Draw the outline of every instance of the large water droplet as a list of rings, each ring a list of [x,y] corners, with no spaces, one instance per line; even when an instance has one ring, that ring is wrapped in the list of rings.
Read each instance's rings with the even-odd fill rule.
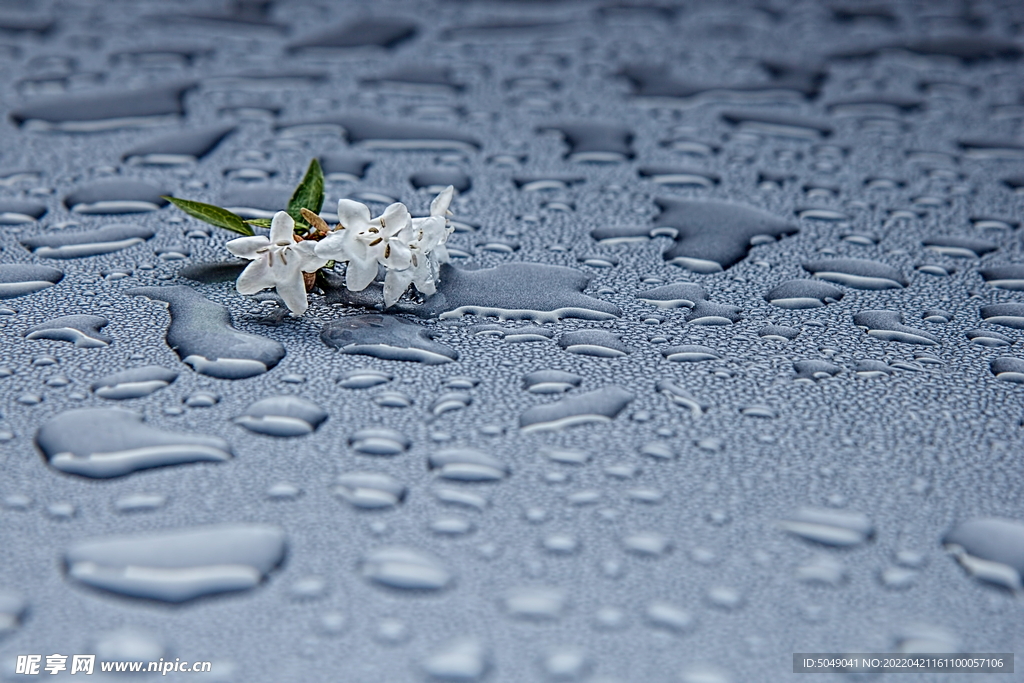
[[[68,576],[92,587],[126,596],[170,602],[182,602],[210,594],[251,589],[260,583],[284,558],[285,533],[277,527],[251,524],[235,524],[91,539],[75,543],[64,554]]]
[[[369,314],[371,315],[350,316],[339,318],[324,325],[320,337],[325,344],[343,353],[368,355],[383,359],[409,361],[431,364],[447,363],[458,359],[458,354],[454,349],[431,340],[431,331],[393,316]]]
[[[230,445],[218,437],[196,436],[158,429],[145,424],[141,415],[127,410],[86,408],[64,412],[48,421],[37,431],[35,442],[52,467],[64,472],[92,478],[107,478],[121,476],[141,469],[194,462],[221,462],[229,460],[232,456]]]
[[[37,256],[58,259],[78,258],[110,253],[122,250],[151,239],[156,233],[151,229],[129,224],[112,224],[98,229],[81,232],[61,232],[21,238],[21,244],[32,251]]]
[[[142,296],[167,303],[171,319],[166,335],[166,343],[182,360],[200,373],[223,379],[242,379],[263,373],[276,366],[286,353],[281,343],[264,337],[239,331],[232,327],[231,316],[228,309],[207,299],[187,286],[178,285],[165,287],[143,287],[127,290],[128,295]]]
[[[576,425],[599,422],[611,422],[633,399],[634,395],[620,386],[612,385],[597,390],[551,403],[539,405],[529,409],[521,414],[519,422],[522,431],[529,432],[548,430],[557,430]]]

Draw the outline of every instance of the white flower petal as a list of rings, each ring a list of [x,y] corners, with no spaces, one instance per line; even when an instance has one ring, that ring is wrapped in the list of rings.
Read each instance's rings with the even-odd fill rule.
[[[259,257],[256,250],[269,246],[270,242],[265,236],[248,236],[230,240],[225,245],[229,252],[237,256],[251,260]]]
[[[379,218],[372,221],[381,227],[381,235],[389,237],[398,233],[410,223],[411,217],[407,207],[401,203],[393,203],[387,207],[383,213]]]
[[[322,239],[315,243],[315,252],[318,257],[341,262],[348,261],[351,256],[350,248],[354,234],[354,230],[349,229],[347,230],[338,230],[332,232]]]
[[[371,217],[369,208],[364,204],[348,199],[341,199],[338,203],[338,212],[339,224],[350,230],[362,230],[369,224]]]
[[[361,260],[351,259],[348,264],[346,274],[346,286],[349,291],[361,291],[371,284],[376,277],[378,272],[378,265],[376,259],[368,260]]]
[[[392,239],[388,241],[388,248],[382,252],[380,262],[392,269],[400,269],[408,268],[411,263],[411,252],[408,246],[397,239]],[[382,256],[385,253],[389,254],[386,258]]]
[[[298,259],[299,265],[299,269],[303,272],[311,273],[316,271],[325,266],[330,259],[319,256],[316,252],[317,242],[305,240],[295,244],[288,248],[288,256],[289,260],[294,257]]]
[[[400,299],[407,289],[412,280],[412,273],[410,269],[404,270],[390,270],[386,273],[383,291],[385,308],[392,306]]]
[[[308,301],[304,281],[298,268],[291,268],[291,261],[288,267],[295,274],[284,278],[277,283],[276,289],[286,305],[292,313],[299,315],[303,314],[308,308]]]
[[[270,231],[270,242],[274,244],[290,244],[294,242],[294,230],[295,224],[293,219],[287,212],[279,211],[274,215]]]
[[[450,184],[431,202],[430,211],[430,216],[446,217],[454,192],[454,187]]]
[[[276,281],[266,258],[259,258],[248,265],[240,275],[236,282],[236,288],[238,292],[244,295],[253,294],[264,289],[271,288],[276,285]]]
[[[443,244],[438,244],[431,253],[431,256],[438,265],[450,262],[450,256],[445,245]]]

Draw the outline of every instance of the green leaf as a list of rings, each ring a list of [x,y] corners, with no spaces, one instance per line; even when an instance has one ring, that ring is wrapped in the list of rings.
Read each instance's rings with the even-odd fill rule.
[[[191,216],[214,226],[248,236],[254,235],[253,230],[241,217],[231,211],[209,204],[167,196],[162,197]]]
[[[269,229],[272,225],[272,219],[266,218],[256,218],[252,219],[246,219],[245,222],[253,226],[261,228],[265,228]]]
[[[321,167],[317,158],[312,158],[304,177],[291,196],[288,206],[287,211],[297,223],[305,223],[300,212],[301,207],[318,214],[322,207],[324,199],[324,177]]]

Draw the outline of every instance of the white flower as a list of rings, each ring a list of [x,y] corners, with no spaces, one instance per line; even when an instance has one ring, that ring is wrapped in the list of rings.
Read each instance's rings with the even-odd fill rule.
[[[232,254],[252,261],[239,276],[235,286],[240,294],[253,294],[266,288],[275,288],[293,314],[300,315],[307,311],[308,305],[303,273],[314,273],[326,264],[329,259],[316,255],[314,242],[308,241],[295,242],[293,218],[282,210],[274,216],[269,238],[262,236],[248,236],[229,241],[225,246]]]
[[[447,219],[448,210],[454,191],[450,185],[431,202],[430,217],[412,219],[408,227],[399,234],[398,238],[404,241],[410,251],[409,266],[403,269],[389,269],[385,277],[384,292],[385,309],[397,302],[412,283],[421,294],[430,295],[436,292],[436,284],[438,279],[440,264],[448,262],[449,256],[444,245],[453,228],[449,227]]]
[[[408,247],[398,236],[410,223],[410,215],[404,204],[395,203],[387,207],[382,215],[372,220],[368,206],[351,200],[341,199],[338,206],[339,227],[316,244],[316,254],[329,260],[349,263],[346,272],[346,287],[351,291],[362,291],[376,278],[379,263],[391,269],[403,269],[410,265],[410,253]]]

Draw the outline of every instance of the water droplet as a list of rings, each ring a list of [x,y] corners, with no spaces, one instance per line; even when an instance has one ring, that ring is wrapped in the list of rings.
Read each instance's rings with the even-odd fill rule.
[[[632,131],[619,125],[594,122],[576,122],[539,128],[537,132],[554,131],[560,132],[569,148],[566,158],[570,161],[579,162],[620,162],[633,158],[632,142],[634,137]]]
[[[775,287],[764,295],[765,300],[778,307],[789,309],[803,309],[814,308],[837,302],[843,298],[844,294],[843,290],[827,283],[813,280],[790,280]]]
[[[999,357],[991,361],[990,366],[991,372],[1000,380],[1018,383],[1024,383],[1024,360],[1011,357]]]
[[[332,490],[335,495],[357,508],[366,509],[387,509],[396,507],[403,501],[406,495],[406,487],[394,478],[386,474],[367,472],[353,472],[339,476]]]
[[[360,389],[369,388],[387,383],[393,380],[393,375],[385,372],[371,369],[357,369],[345,373],[338,381],[339,386],[349,389]]]
[[[395,546],[379,548],[366,554],[361,563],[361,572],[364,578],[384,586],[405,590],[440,590],[451,584],[455,577],[435,558],[420,551],[402,547]]]
[[[864,259],[840,258],[816,260],[804,263],[803,267],[818,278],[858,289],[872,290],[895,289],[906,287],[908,283],[899,271],[883,263]]]
[[[631,353],[632,349],[621,342],[620,335],[603,330],[579,330],[572,332],[568,332],[562,335],[558,342],[562,348],[572,353],[608,358],[617,358]]]
[[[156,235],[152,229],[130,224],[111,224],[98,229],[81,232],[61,232],[21,238],[20,242],[36,256],[57,259],[71,259],[113,253],[142,243]]]
[[[839,373],[843,368],[823,360],[801,360],[793,362],[793,366],[796,373],[796,380],[813,382],[818,380],[827,379],[834,376]]]
[[[464,392],[448,392],[441,395],[430,404],[429,409],[434,416],[439,416],[448,412],[460,410],[466,407],[472,403],[472,396]]]
[[[186,528],[185,529],[91,539],[75,543],[64,554],[69,577],[95,588],[127,596],[170,602],[182,602],[214,593],[252,589],[284,559],[285,533],[277,527],[249,524]]]
[[[860,545],[873,536],[874,528],[866,515],[858,512],[815,508],[801,508],[792,517],[779,523],[782,529],[807,540],[835,547],[846,547]]]
[[[924,331],[904,325],[902,313],[884,310],[874,310],[872,311],[863,311],[854,315],[853,320],[855,325],[866,331],[868,335],[887,341],[893,341],[911,344],[936,345],[940,343],[936,337]]]
[[[59,317],[32,327],[25,334],[25,338],[30,340],[41,339],[47,339],[70,342],[79,348],[100,348],[108,346],[114,340],[111,336],[99,331],[109,323],[107,319],[100,316],[79,314]]]
[[[142,416],[133,412],[116,409],[86,409],[68,410],[49,420],[37,431],[35,442],[52,467],[65,472],[93,478],[107,478],[121,476],[141,469],[195,462],[223,462],[233,457],[228,443],[216,437],[196,436],[161,430],[144,424]]]
[[[421,305],[408,308],[408,312],[424,317],[452,318],[467,315],[494,316],[500,319],[532,319],[541,322],[556,322],[559,318],[572,317],[593,320],[605,320],[620,316],[621,310],[613,304],[582,294],[591,279],[579,270],[546,264],[515,262],[478,270],[463,270],[446,264],[441,268],[437,293]],[[404,311],[402,301],[396,307]]]
[[[361,354],[389,360],[411,361],[429,364],[447,363],[458,359],[458,353],[450,347],[433,341],[429,329],[386,315],[359,315],[339,318],[324,325],[321,332],[321,339],[328,346],[346,354]]]
[[[958,524],[942,539],[946,548],[970,574],[982,580],[1016,591],[1021,590],[1024,571],[1024,524],[1015,520],[1000,518],[979,518]]]
[[[537,586],[514,588],[508,591],[501,600],[506,613],[513,618],[535,621],[548,621],[560,619],[567,606],[567,598],[563,590],[558,588]]]
[[[1015,329],[1024,329],[1024,304],[1018,303],[1003,303],[983,306],[980,310],[980,316],[986,322],[992,323]]]
[[[844,564],[836,558],[821,555],[798,567],[795,575],[797,580],[803,583],[824,585],[834,587],[842,585],[847,579],[848,573]]]
[[[988,284],[1001,289],[1016,291],[1020,291],[1024,290],[1024,264],[1008,264],[987,267],[979,270],[983,278]]]
[[[149,365],[106,375],[95,381],[92,385],[93,392],[99,397],[111,400],[123,400],[147,396],[170,385],[178,378],[178,372],[156,365]]]
[[[148,493],[137,493],[123,496],[114,501],[114,507],[118,512],[125,513],[129,513],[151,511],[157,510],[165,505],[168,497],[162,494]]]
[[[752,238],[764,235],[774,238],[797,233],[797,228],[780,218],[760,210],[732,203],[661,198],[656,201],[662,212],[655,218],[656,226],[675,229],[675,244],[663,253],[665,260],[698,273],[718,272],[736,264],[748,255]]]
[[[699,362],[713,360],[718,360],[722,357],[715,350],[707,346],[695,345],[682,345],[680,346],[673,346],[662,349],[661,352],[667,360],[675,362]]]
[[[453,448],[438,451],[430,455],[428,462],[430,469],[436,471],[437,476],[448,480],[468,482],[481,482],[498,481],[508,476],[509,472],[507,465],[492,455],[479,450],[468,448]]]
[[[704,404],[683,387],[672,380],[663,379],[656,382],[656,390],[667,397],[674,404],[679,405],[689,409],[693,418],[700,418],[709,407]]]
[[[521,430],[525,432],[548,430],[560,430],[567,427],[596,422],[610,422],[634,399],[633,394],[614,384],[601,389],[551,403],[535,406],[521,413],[519,422]]]
[[[403,434],[394,429],[376,427],[360,429],[349,437],[349,445],[356,451],[364,455],[381,456],[391,456],[403,453],[411,446],[411,440]]]
[[[32,130],[56,130],[70,132],[98,132],[120,128],[164,124],[184,114],[182,102],[184,93],[192,87],[193,83],[175,83],[138,90],[121,90],[115,93],[73,95],[45,100],[25,106],[11,114],[12,120],[21,127]]]
[[[965,335],[973,344],[989,347],[1003,347],[1012,345],[1014,340],[997,332],[981,329],[974,329],[966,332]]]
[[[186,131],[180,131],[141,143],[129,149],[121,156],[128,164],[137,165],[170,166],[195,163],[210,153],[229,134],[234,131],[236,127],[217,125]]]
[[[673,604],[662,601],[655,601],[648,604],[645,610],[645,616],[647,621],[651,626],[676,633],[685,633],[693,629],[694,620],[689,612]]]
[[[969,237],[947,236],[937,236],[923,240],[923,245],[929,250],[947,256],[965,258],[979,258],[998,249],[998,245],[987,240]]]
[[[276,396],[260,400],[248,407],[243,415],[233,418],[235,423],[253,432],[278,437],[304,436],[313,433],[328,417],[327,412],[311,401],[296,396]]]
[[[63,279],[65,273],[56,269],[43,266],[24,264],[0,264],[0,299],[10,299],[34,293],[53,286]]]
[[[286,353],[280,342],[234,329],[228,309],[207,299],[186,285],[162,287],[142,287],[128,290],[127,294],[168,303],[170,323],[166,333],[166,344],[178,354],[182,361],[191,366],[199,373],[223,379],[243,379],[264,373],[276,366]]]
[[[0,636],[4,635],[8,635],[19,629],[23,618],[27,610],[27,602],[18,594],[8,590],[2,590],[0,593]]]
[[[78,189],[65,198],[64,203],[72,212],[80,214],[120,214],[155,211],[167,205],[168,201],[162,197],[169,193],[165,190],[143,182],[124,179],[98,181]],[[120,226],[116,232],[127,231]],[[106,236],[106,241],[110,242],[110,236]]]
[[[676,308],[680,307],[693,308],[697,303],[707,300],[707,295],[703,288],[696,284],[684,282],[679,282],[661,286],[638,293],[636,297],[646,303],[662,308]]]

